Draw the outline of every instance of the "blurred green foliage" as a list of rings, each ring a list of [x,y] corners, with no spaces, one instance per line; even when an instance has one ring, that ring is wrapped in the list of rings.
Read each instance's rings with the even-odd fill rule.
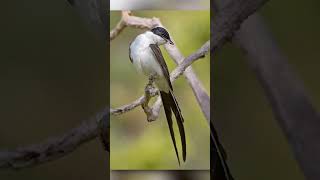
[[[149,123],[141,107],[138,107],[132,111],[116,117],[112,116],[110,126],[111,124],[111,169],[209,169],[209,128],[205,119],[198,105],[191,89],[184,78],[181,77],[173,83],[175,93],[185,119],[185,127],[187,143],[187,161],[179,167],[171,140],[167,123],[162,108],[160,112],[160,117],[157,121]],[[110,53],[110,78],[111,84],[110,99],[112,107],[117,107],[131,102],[142,95],[147,81],[146,77],[138,74],[129,60],[128,53],[129,43],[140,33],[146,31],[128,27],[115,39],[111,42]],[[183,55],[188,56],[202,46],[205,42],[209,40],[210,30],[210,11],[133,11],[134,15],[142,17],[158,17],[176,42]],[[202,82],[209,93],[210,89],[210,55],[193,64],[194,70]],[[121,15],[120,12],[113,11],[110,15],[110,28],[113,28],[119,20]],[[172,61],[166,52],[162,47],[163,55],[171,72],[176,66],[173,60]],[[177,128],[175,128],[178,149],[181,153],[179,132]]]

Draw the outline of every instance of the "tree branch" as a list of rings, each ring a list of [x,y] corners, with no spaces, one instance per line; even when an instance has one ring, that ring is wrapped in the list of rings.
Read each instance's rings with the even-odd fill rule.
[[[154,18],[150,19],[151,18],[145,18],[133,16],[131,15],[131,11],[122,11],[122,16],[120,20],[114,28],[110,31],[110,40],[112,40],[121,33],[123,29],[129,26],[129,27],[133,27],[141,29],[150,29],[157,26],[161,26],[161,24],[158,18]]]
[[[313,106],[304,88],[303,84],[292,70],[285,56],[278,47],[274,38],[268,30],[263,21],[258,15],[253,15],[244,23],[242,27],[234,36],[233,43],[239,47],[247,57],[247,61],[252,70],[256,73],[257,78],[261,84],[271,105],[275,117],[283,131],[292,149],[296,159],[307,180],[316,180],[320,179],[319,163],[320,161],[320,116]]]
[[[91,140],[97,137],[100,133],[99,122],[102,121],[109,122],[109,114],[108,112],[109,108],[105,108],[94,117],[86,121],[83,121],[79,126],[75,128],[70,130],[64,134],[59,137],[47,139],[45,142],[38,144],[31,145],[13,150],[0,151],[0,168],[11,168],[16,169],[28,167],[36,165],[60,158],[71,152],[72,152],[82,144]]]
[[[235,31],[239,29],[242,22],[248,18],[252,14],[265,4],[269,0],[228,0],[224,6],[220,8],[216,15],[215,15],[211,24],[211,51],[215,52],[218,49],[222,47],[225,43],[231,39]]]
[[[272,110],[290,145],[294,153],[296,159],[306,178],[312,180],[316,180],[320,179],[319,163],[320,161],[320,144],[318,143],[320,139],[320,116],[313,106],[307,94],[304,89],[303,83],[298,78],[291,69],[285,56],[278,47],[276,41],[266,26],[263,20],[257,13],[249,17],[242,25],[239,31],[236,32],[232,42],[242,50],[245,55],[250,68],[255,72],[258,79],[262,86],[271,105]],[[214,6],[216,12],[223,11],[225,3],[223,0],[217,0]]]
[[[108,26],[107,13],[108,7],[106,2],[102,0],[67,0],[69,4],[73,7],[82,18],[85,22],[97,36],[98,37],[105,42],[106,38],[107,38]]]
[[[111,115],[118,116],[116,115],[120,115],[126,112],[130,111],[139,106],[140,106],[148,100],[144,94],[143,96],[142,96],[136,100],[129,104],[125,105],[122,106],[114,109],[111,108],[110,111]],[[149,90],[148,95],[149,93],[149,98],[153,97],[158,95],[158,90],[156,88],[150,89]]]

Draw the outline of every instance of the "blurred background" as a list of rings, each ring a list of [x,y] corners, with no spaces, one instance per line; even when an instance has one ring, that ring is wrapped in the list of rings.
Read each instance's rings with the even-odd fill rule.
[[[110,0],[110,10],[149,10],[153,9],[158,10],[162,9],[163,10],[179,10],[198,10],[203,9],[201,10],[207,9],[207,11],[210,7],[210,0]]]
[[[222,142],[228,154],[230,167],[235,179],[248,180],[258,179],[263,180],[278,179],[303,180],[304,178],[295,160],[288,144],[272,113],[271,109],[262,88],[255,77],[255,73],[248,68],[245,58],[240,50],[228,43],[222,50],[213,55],[214,61],[213,75],[214,109],[213,120]],[[319,73],[320,63],[319,59],[320,23],[319,19],[320,15],[320,2],[315,0],[295,1],[269,1],[260,11],[267,25],[274,36],[279,47],[287,57],[292,68],[304,83],[306,90],[315,106],[318,111],[320,110],[320,92]]]
[[[105,50],[95,41],[78,15],[63,1],[45,1],[37,0],[21,1],[3,0],[0,9],[1,19],[0,38],[0,100],[0,149],[11,149],[33,143],[37,143],[65,132],[93,114],[104,106],[106,86],[96,78],[104,78]],[[294,159],[288,145],[273,116],[271,110],[259,84],[248,67],[242,53],[236,48],[229,44],[214,56],[215,61],[213,83],[215,95],[214,123],[228,154],[230,168],[236,179],[249,180],[261,180],[280,179],[303,180],[303,176]],[[302,1],[292,0],[290,1],[270,1],[261,9],[261,13],[283,52],[287,55],[290,64],[302,80],[316,108],[320,109],[319,59],[320,23],[318,19],[320,15],[319,7],[320,2],[316,0],[308,0]],[[0,180],[31,180],[108,179],[108,165],[105,154],[98,140],[94,140],[82,146],[72,153],[60,159],[34,167],[17,171],[9,170],[0,170]],[[145,122],[143,112],[137,108],[133,113],[137,113],[135,124],[140,122],[146,126],[157,126]],[[134,89],[135,93],[129,101],[120,102],[112,105],[120,105],[131,101],[142,94],[143,84],[140,89]],[[186,43],[180,44],[177,38],[180,34],[175,34],[175,38],[181,51],[186,55],[185,49]],[[180,83],[185,83],[182,77],[174,83],[175,91],[179,91]],[[173,149],[166,149],[174,164],[176,162]],[[188,19],[181,22],[171,23],[175,26],[189,22],[190,17],[185,13]],[[169,138],[169,134],[165,133],[168,143],[168,147],[173,148]],[[111,44],[112,46],[124,36],[120,35]],[[124,61],[130,68],[126,51]],[[172,19],[168,17],[163,22],[165,26]],[[203,64],[207,60],[200,60],[195,66]],[[182,95],[180,91],[177,95],[180,102]],[[126,29],[123,33],[127,33],[134,29]],[[113,23],[120,17],[116,14]],[[132,72],[136,78],[137,74],[131,68]],[[163,121],[163,127],[167,132],[167,128]],[[159,15],[153,12],[150,17]],[[170,28],[170,32],[174,33],[174,29]],[[200,77],[201,72],[197,71]],[[111,60],[112,64],[116,62]]]
[[[47,138],[59,136],[92,116],[107,105],[108,86],[106,64],[106,46],[97,39],[77,13],[64,1],[51,1],[31,0],[29,1],[4,1],[0,8],[0,19],[1,23],[0,34],[0,133],[0,150],[8,150],[45,141]],[[0,169],[0,180],[7,180],[76,179],[104,179],[108,176],[109,168],[106,154],[103,150],[99,140],[93,140],[80,147],[75,151],[62,158],[38,166],[17,171]]]
[[[209,180],[210,178],[210,171],[200,170],[196,171],[111,171],[111,180]]]
[[[135,109],[120,116],[111,116],[111,132],[110,136],[111,150],[110,156],[111,162],[111,169],[209,169],[210,152],[209,131],[208,124],[198,105],[191,89],[183,77],[174,81],[173,86],[175,94],[185,120],[184,124],[185,128],[187,144],[187,161],[179,166],[174,150],[163,108],[161,106],[160,116],[157,121],[151,122],[147,122],[145,113],[140,106]],[[116,38],[110,44],[110,103],[113,108],[130,103],[136,99],[143,95],[145,86],[148,81],[144,75],[139,75],[129,59],[128,50],[130,42],[139,34],[146,31],[128,27]],[[144,17],[158,17],[167,29],[181,51],[183,55],[188,56],[202,46],[210,37],[210,11],[133,11],[133,15]],[[199,78],[203,83],[207,91],[210,92],[210,55],[193,65],[195,71]],[[120,19],[121,15],[120,11],[112,11],[110,15],[110,28],[113,28]],[[170,72],[177,66],[162,47],[162,51]],[[175,133],[179,151],[181,157],[181,152],[180,139],[175,119],[174,118]]]

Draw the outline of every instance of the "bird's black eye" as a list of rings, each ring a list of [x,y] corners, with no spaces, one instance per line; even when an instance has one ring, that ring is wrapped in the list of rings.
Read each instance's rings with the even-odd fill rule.
[[[157,35],[167,40],[171,40],[169,34],[166,29],[165,29],[161,27],[156,27],[152,29],[151,28],[151,32],[152,32]]]

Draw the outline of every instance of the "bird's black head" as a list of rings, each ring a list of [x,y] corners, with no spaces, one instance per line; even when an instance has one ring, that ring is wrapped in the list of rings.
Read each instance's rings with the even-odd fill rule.
[[[151,28],[151,32],[152,32],[157,35],[161,37],[167,41],[171,44],[175,44],[171,41],[170,36],[166,29],[161,27],[156,27],[152,29]]]

